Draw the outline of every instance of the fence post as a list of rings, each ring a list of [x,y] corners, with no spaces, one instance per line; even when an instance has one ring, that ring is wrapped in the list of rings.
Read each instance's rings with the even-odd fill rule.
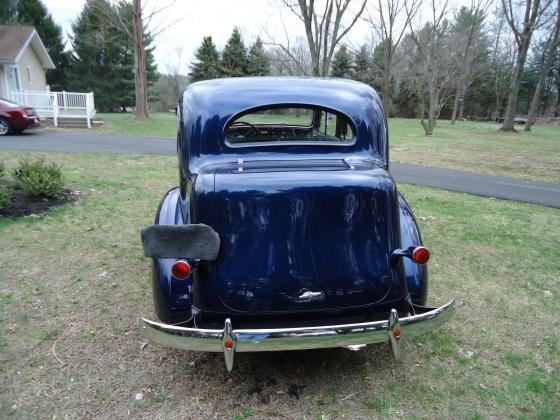
[[[93,92],[89,92],[90,98],[91,96],[90,100],[91,114],[93,118],[93,116],[95,111],[94,94]]]
[[[67,108],[67,104],[66,91],[63,90],[63,105],[65,111]]]
[[[55,127],[58,127],[58,95],[55,91],[52,95],[53,95],[53,122]]]
[[[91,128],[91,116],[90,109],[91,105],[90,100],[90,93],[89,93],[87,94],[86,95],[86,113],[87,127],[90,128]]]

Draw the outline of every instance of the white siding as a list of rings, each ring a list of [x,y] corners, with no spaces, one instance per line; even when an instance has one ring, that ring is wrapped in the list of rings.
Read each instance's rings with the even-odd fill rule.
[[[7,99],[7,95],[5,83],[5,75],[4,77],[5,71],[5,66],[1,65],[0,66],[0,98],[2,98]]]
[[[38,57],[30,43],[25,49],[19,60],[18,65],[19,77],[21,85],[20,87],[21,91],[47,91],[46,84],[45,72]],[[31,75],[31,81],[28,77],[28,68],[30,77]]]

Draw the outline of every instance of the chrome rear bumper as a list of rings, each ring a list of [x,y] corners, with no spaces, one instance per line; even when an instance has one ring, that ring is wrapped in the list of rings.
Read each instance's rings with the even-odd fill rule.
[[[439,308],[429,308],[414,306],[415,315],[399,319],[396,310],[392,310],[388,320],[362,323],[313,327],[269,329],[233,329],[230,319],[226,319],[224,329],[207,329],[191,328],[169,325],[140,318],[140,327],[143,334],[150,342],[165,346],[188,350],[214,352],[224,352],[227,370],[231,371],[235,352],[278,351],[338,347],[385,342],[390,342],[394,357],[399,358],[400,341],[401,337],[414,337],[435,329],[451,317],[455,310],[454,299]]]

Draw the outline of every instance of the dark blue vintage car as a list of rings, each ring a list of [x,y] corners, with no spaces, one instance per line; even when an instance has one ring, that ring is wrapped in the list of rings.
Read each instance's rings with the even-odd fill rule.
[[[413,214],[389,173],[387,121],[377,93],[365,84],[346,80],[310,78],[262,78],[215,79],[190,85],[179,103],[177,144],[180,185],[165,194],[156,215],[155,224],[141,231],[145,255],[153,259],[153,292],[158,322],[140,319],[142,333],[153,343],[189,350],[223,352],[227,369],[231,371],[235,352],[271,351],[337,347],[357,348],[370,343],[388,342],[397,358],[401,338],[412,337],[431,330],[447,320],[455,310],[453,300],[439,308],[426,308],[428,251],[424,246]]]

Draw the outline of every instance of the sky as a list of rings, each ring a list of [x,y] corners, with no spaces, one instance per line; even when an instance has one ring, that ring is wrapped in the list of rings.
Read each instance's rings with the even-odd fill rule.
[[[168,5],[167,9],[156,16],[149,27],[154,32],[167,26],[169,27],[154,39],[155,50],[154,54],[156,63],[160,72],[166,72],[169,65],[179,65],[180,73],[185,74],[189,73],[189,63],[193,60],[195,52],[204,36],[211,35],[220,50],[225,44],[235,26],[239,27],[242,32],[246,45],[250,45],[259,35],[264,42],[285,42],[287,33],[292,42],[296,37],[305,35],[302,22],[277,0],[145,0],[148,11]],[[66,37],[71,35],[71,24],[77,18],[86,0],[43,0],[56,23],[61,26]],[[350,47],[355,48],[371,39],[372,33],[371,26],[363,20],[359,20],[349,33],[345,41]],[[455,0],[460,3],[467,0]],[[71,47],[68,41],[67,48]],[[356,5],[360,2],[355,0]]]
[[[194,57],[194,53],[202,41],[203,36],[211,35],[220,50],[225,44],[235,26],[239,27],[242,32],[245,43],[249,46],[259,35],[264,42],[275,40],[284,42],[287,32],[292,40],[299,36],[304,36],[303,24],[276,0],[148,0],[147,8],[158,8],[168,3],[168,9],[155,17],[151,25],[153,32],[169,25],[172,25],[154,39],[155,48],[154,55],[159,70],[164,73],[168,65],[180,64],[180,73],[186,74],[190,71],[188,65]],[[55,22],[61,26],[66,37],[71,34],[71,24],[77,18],[86,0],[42,0],[49,10]],[[352,30],[348,39],[348,43],[359,45],[369,39],[371,31],[369,25],[361,20]]]

